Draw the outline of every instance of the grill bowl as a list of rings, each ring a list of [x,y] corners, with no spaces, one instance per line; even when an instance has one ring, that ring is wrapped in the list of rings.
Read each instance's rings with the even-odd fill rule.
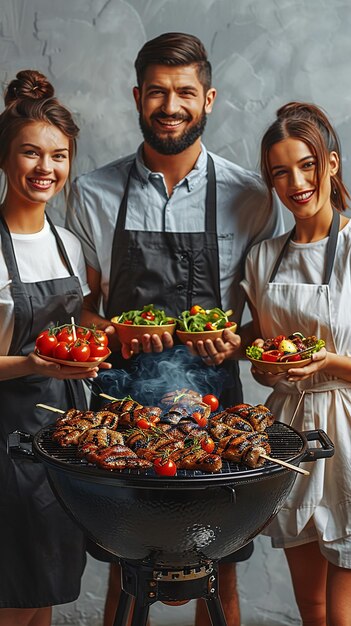
[[[132,470],[110,472],[99,469],[76,457],[75,448],[61,448],[51,440],[52,428],[45,428],[35,435],[33,445],[34,454],[45,464],[52,487],[61,503],[92,540],[102,547],[121,558],[175,567],[182,567],[210,560],[218,560],[241,548],[260,532],[281,508],[296,479],[295,472],[269,462],[261,468],[249,469],[243,466],[226,462],[220,475],[180,470],[175,477],[158,477],[152,469],[142,473]],[[272,449],[272,455],[298,465],[306,457],[307,441],[304,434],[276,421],[268,430]]]

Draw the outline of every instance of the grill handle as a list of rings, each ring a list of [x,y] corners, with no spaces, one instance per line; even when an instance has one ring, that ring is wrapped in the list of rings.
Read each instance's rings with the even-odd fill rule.
[[[32,462],[39,462],[39,460],[33,452],[32,449],[33,436],[31,434],[20,431],[15,431],[8,434],[7,441],[7,454],[13,459],[25,459]]]
[[[330,439],[325,431],[321,429],[305,431],[301,433],[306,437],[307,441],[318,441],[322,447],[307,447],[302,459],[303,462],[314,461],[320,458],[331,458],[334,454],[334,445]]]

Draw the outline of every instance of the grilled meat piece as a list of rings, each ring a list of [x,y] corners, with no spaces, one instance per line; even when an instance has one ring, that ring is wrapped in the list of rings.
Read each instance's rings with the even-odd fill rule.
[[[162,409],[160,407],[148,406],[143,406],[142,408],[138,408],[133,411],[133,420],[135,424],[138,419],[144,418],[153,423],[158,422],[162,413]]]
[[[200,448],[193,449],[195,448],[188,447],[186,448],[174,450],[168,457],[175,462],[178,469],[197,470],[214,473],[220,471],[222,467],[222,462],[221,457],[217,454],[209,454]]]
[[[123,445],[118,444],[104,448],[99,449],[95,452],[91,452],[89,455],[89,460],[94,463],[99,467],[109,470],[124,469],[146,469],[152,467],[153,464],[143,459],[139,459],[135,453],[127,447]]]
[[[219,422],[237,430],[241,430],[247,432],[251,432],[254,430],[250,422],[239,415],[231,413],[228,411],[223,411],[217,414],[210,419],[209,428],[214,429]]]
[[[163,395],[159,403],[164,406],[171,406],[175,404],[182,406],[183,404],[187,405],[201,402],[202,398],[201,394],[195,391],[186,388],[182,388],[182,389],[169,392]]]
[[[120,432],[116,432],[116,431],[105,426],[97,426],[99,427],[89,429],[82,434],[79,440],[79,447],[83,446],[83,444],[89,443],[93,443],[99,448],[107,447],[112,445],[119,444],[124,444],[123,436]]]
[[[57,418],[56,422],[56,426],[59,427],[74,424],[77,419],[86,419],[97,425],[99,423],[97,419],[94,423],[95,413],[91,411],[81,411],[77,409],[72,408],[65,412],[64,414]]]
[[[176,425],[179,424],[182,419],[193,419],[192,416],[194,412],[199,413],[201,417],[208,419],[211,412],[210,407],[204,403],[198,402],[199,403],[187,404],[175,404],[170,407],[167,411],[163,413],[162,417],[162,421]]]
[[[242,404],[225,409],[227,413],[238,415],[242,417],[251,424],[255,431],[261,431],[265,430],[268,426],[272,425],[274,421],[274,417],[270,410],[265,406],[261,404],[255,406]]]
[[[105,405],[104,409],[112,412],[118,415],[120,427],[124,428],[128,428],[133,425],[134,422],[132,417],[133,413],[136,409],[142,409],[143,406],[137,402],[133,400],[118,400]]]
[[[259,461],[260,451],[255,451],[256,447],[260,447],[261,453],[264,449],[266,454],[270,454],[270,448],[267,433],[258,433],[254,432],[250,433],[244,433],[240,430],[235,433],[219,440],[217,447],[217,453],[221,455],[224,459],[238,463],[243,462],[248,463],[256,463],[256,465],[250,465],[253,467],[263,464],[264,460],[260,464]]]
[[[70,445],[77,445],[82,434],[84,432],[91,428],[92,426],[91,422],[85,419],[75,418],[75,423],[70,425],[66,425],[58,428],[53,432],[52,439],[64,447]]]

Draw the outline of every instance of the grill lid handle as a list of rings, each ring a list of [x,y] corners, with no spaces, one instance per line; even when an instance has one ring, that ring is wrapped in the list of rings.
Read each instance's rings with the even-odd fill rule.
[[[16,430],[8,434],[7,441],[7,454],[13,459],[17,458],[26,459],[33,462],[39,462],[39,460],[33,452],[32,447],[33,438],[31,434]]]
[[[318,441],[322,447],[308,447],[302,459],[304,462],[313,461],[320,458],[331,458],[334,454],[334,445],[330,439],[325,431],[321,429],[305,431],[301,433],[306,437],[307,441]]]

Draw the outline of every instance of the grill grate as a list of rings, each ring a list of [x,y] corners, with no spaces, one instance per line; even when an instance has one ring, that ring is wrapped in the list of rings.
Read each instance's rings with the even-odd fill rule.
[[[144,470],[130,469],[111,471],[101,469],[90,463],[86,459],[77,457],[77,446],[62,447],[51,439],[55,427],[48,427],[40,431],[35,437],[36,449],[45,460],[55,461],[61,466],[82,471],[85,467],[87,474],[92,473],[96,475],[131,475],[136,476],[141,475],[145,477],[149,476],[156,477],[153,469]],[[276,422],[266,430],[271,447],[271,457],[287,461],[291,460],[300,455],[305,443],[303,437],[294,429],[280,422]],[[210,476],[244,474],[248,477],[258,471],[244,465],[222,460],[222,471],[211,474],[197,470],[177,470],[177,478],[192,478]],[[266,461],[264,466],[258,468],[261,472],[263,468],[274,466],[272,462]]]

